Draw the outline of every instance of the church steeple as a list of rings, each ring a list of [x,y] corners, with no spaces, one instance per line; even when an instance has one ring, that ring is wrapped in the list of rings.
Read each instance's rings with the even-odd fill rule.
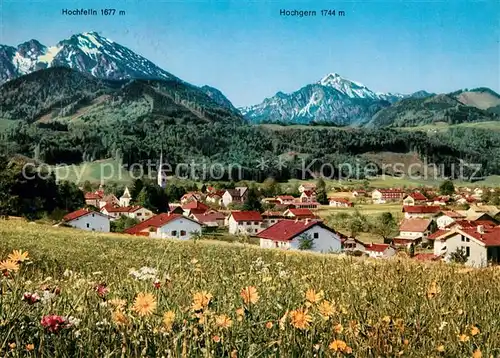
[[[157,184],[162,188],[166,188],[167,181],[167,177],[166,174],[163,169],[163,151],[161,150],[159,166],[157,172]]]

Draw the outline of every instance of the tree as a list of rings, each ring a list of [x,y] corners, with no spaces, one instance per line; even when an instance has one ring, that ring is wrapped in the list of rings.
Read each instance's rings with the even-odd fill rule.
[[[125,216],[119,216],[121,217],[114,221],[110,221],[110,228],[112,232],[122,232],[131,227],[136,225],[140,222],[138,219]]]
[[[467,262],[468,258],[466,254],[465,250],[459,247],[458,249],[450,254],[450,261],[455,263],[464,264]]]
[[[452,180],[446,180],[440,185],[439,190],[441,195],[451,195],[455,193],[455,188]]]
[[[317,180],[316,185],[316,199],[320,204],[324,205],[328,204],[328,200],[326,188],[326,184],[322,178],[321,177]]]
[[[130,189],[131,200],[134,204],[136,202],[139,194],[143,188],[144,187],[144,183],[142,179],[140,178],[138,178],[134,180],[131,190]]]
[[[381,237],[385,241],[393,236],[397,231],[397,223],[391,212],[385,212],[376,217],[375,222],[373,228],[374,233]]]
[[[411,243],[409,247],[409,255],[410,257],[414,257],[415,253],[415,248],[414,243]]]
[[[207,192],[207,188],[205,184],[203,184],[201,188],[201,192],[205,194]]]
[[[269,197],[273,197],[280,194],[279,191],[279,187],[277,182],[274,177],[270,177],[266,179],[265,179],[262,185],[263,192],[264,196]]]
[[[254,187],[248,189],[248,194],[243,206],[243,210],[248,211],[262,211],[262,204],[260,200],[258,190]]]
[[[312,250],[314,247],[314,240],[310,234],[303,234],[299,237],[298,241],[299,241],[298,249],[301,250]]]

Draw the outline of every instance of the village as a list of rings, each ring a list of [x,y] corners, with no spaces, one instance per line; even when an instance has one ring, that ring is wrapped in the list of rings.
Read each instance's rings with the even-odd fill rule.
[[[120,197],[105,193],[102,185],[98,190],[84,193],[86,207],[65,215],[61,224],[84,230],[100,232],[109,232],[113,222],[125,217],[134,220],[134,224],[122,232],[126,234],[153,238],[186,240],[202,238],[215,232],[257,244],[263,249],[302,250],[326,253],[340,253],[377,258],[388,258],[404,251],[417,260],[436,261],[453,261],[476,267],[483,267],[500,261],[500,223],[497,216],[500,212],[496,206],[481,202],[485,191],[495,192],[494,188],[455,188],[452,195],[435,195],[430,199],[417,189],[358,189],[328,197],[328,203],[323,205],[318,202],[316,183],[304,182],[298,188],[299,196],[285,195],[257,198],[267,210],[241,210],[251,191],[245,186],[228,189],[217,189],[210,185],[202,191],[190,191],[183,195],[177,203],[170,203],[168,212],[156,213],[140,205],[133,205],[130,191],[127,186]],[[364,241],[353,235],[346,234],[325,222],[324,212],[348,210],[367,203],[384,209],[388,205],[398,207],[401,213],[397,222],[398,233],[380,242],[376,240]],[[159,172],[157,182],[158,187],[165,188],[168,178]]]

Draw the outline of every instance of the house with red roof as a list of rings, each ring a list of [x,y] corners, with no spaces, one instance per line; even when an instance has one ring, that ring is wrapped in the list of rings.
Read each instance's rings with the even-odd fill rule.
[[[341,237],[337,232],[323,224],[321,221],[313,220],[297,221],[284,219],[261,232],[256,236],[260,238],[260,248],[278,248],[286,250],[294,250],[299,249],[302,240],[312,240],[312,246],[311,251],[322,252],[340,252],[342,248]]]
[[[318,209],[320,205],[318,202],[301,202],[297,201],[291,204],[279,204],[279,206],[287,206],[285,207],[287,208],[306,209]],[[274,207],[277,208],[278,206],[278,205]]]
[[[271,226],[278,222],[279,220],[284,219],[283,212],[279,211],[273,211],[267,210],[269,211],[266,211],[261,214],[262,216],[264,225],[266,228]]]
[[[298,191],[301,193],[307,190],[311,191],[315,191],[316,189],[316,184],[312,183],[303,183],[298,187]]]
[[[386,258],[394,256],[397,252],[394,246],[388,244],[376,243],[368,243],[370,244],[365,244],[365,248],[364,252],[370,257],[377,258]]]
[[[301,194],[299,198],[299,201],[304,203],[311,202],[316,202],[316,193],[312,190],[304,190]]]
[[[227,219],[227,223],[229,228],[229,233],[235,235],[241,234],[246,235],[255,235],[265,229],[265,227],[262,215],[257,211],[232,211],[229,215]]]
[[[329,206],[334,207],[345,207],[345,208],[354,206],[354,204],[347,199],[345,198],[329,198]]]
[[[189,215],[189,218],[193,219],[203,225],[207,227],[217,228],[218,227],[224,227],[225,223],[226,216],[222,213],[214,210],[212,210],[202,213],[198,213],[194,212]]]
[[[383,204],[383,203],[399,201],[404,197],[405,193],[403,190],[399,189],[377,189],[372,192],[372,200],[374,204]]]
[[[432,218],[436,217],[440,214],[442,210],[440,206],[420,205],[403,205],[402,211],[406,219],[423,218]]]
[[[148,219],[153,216],[153,212],[150,210],[138,205],[132,206],[124,206],[126,207],[118,206],[114,206],[110,204],[107,204],[101,208],[100,212],[108,216],[112,222],[113,221],[118,219],[122,216],[128,217],[130,218],[137,219],[140,221],[144,221]]]
[[[288,208],[283,214],[284,217],[296,219],[301,220],[308,219],[312,219],[316,218],[316,216],[310,209],[306,208]]]
[[[63,223],[72,227],[84,230],[91,231],[106,232],[110,232],[110,220],[108,216],[99,212],[91,210],[86,208],[82,208],[68,214],[63,217]]]
[[[213,191],[212,191],[206,195],[206,202],[211,203],[218,205],[222,205],[222,196],[224,195],[224,191],[222,190],[215,190]]]
[[[201,192],[193,191],[194,192],[189,192],[183,195],[180,200],[181,204],[185,204],[192,200],[200,201],[201,200],[203,195]]]
[[[277,196],[276,199],[280,204],[292,204],[295,202],[295,198],[293,196],[289,195],[279,195],[281,196]]]
[[[446,211],[443,211],[442,214],[436,220],[437,228],[442,229],[455,222],[458,220],[464,219],[465,217],[464,215],[455,211],[450,210]]]
[[[451,261],[451,254],[460,250],[464,253],[467,259],[466,266],[482,267],[486,266],[490,263],[500,263],[500,226],[491,227],[491,226],[486,227],[482,225],[478,225],[475,227],[456,227],[450,230],[440,230],[428,238],[434,242],[434,255],[443,257],[445,261]]]
[[[183,240],[188,240],[196,233],[202,233],[202,225],[198,222],[190,218],[180,214],[167,213],[163,213],[154,216],[124,231],[125,233],[140,236],[145,236],[153,238],[175,238]]]
[[[194,199],[189,201],[181,206],[184,211],[184,215],[188,216],[194,213],[202,213],[206,212],[211,209],[210,208],[210,207],[203,203],[197,200]]]
[[[84,197],[86,205],[91,206],[95,206],[93,207],[99,208],[99,203],[103,197],[104,193],[103,191],[96,191],[94,192],[88,192],[84,194]]]
[[[431,226],[432,220],[430,219],[414,218],[416,219],[404,219],[400,225],[399,230],[400,232],[398,236],[393,239],[394,244],[400,245],[419,244],[423,239],[427,240],[427,236],[431,233]]]
[[[422,193],[418,192],[414,192],[405,196],[403,199],[403,205],[412,206],[412,205],[416,205],[416,203],[423,203],[427,201],[428,199]]]

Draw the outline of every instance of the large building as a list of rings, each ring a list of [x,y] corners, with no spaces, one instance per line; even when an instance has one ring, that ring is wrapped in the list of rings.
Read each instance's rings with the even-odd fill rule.
[[[63,217],[63,223],[72,227],[84,230],[91,231],[106,232],[110,232],[110,220],[108,216],[102,213],[83,208],[76,211],[70,213]]]

